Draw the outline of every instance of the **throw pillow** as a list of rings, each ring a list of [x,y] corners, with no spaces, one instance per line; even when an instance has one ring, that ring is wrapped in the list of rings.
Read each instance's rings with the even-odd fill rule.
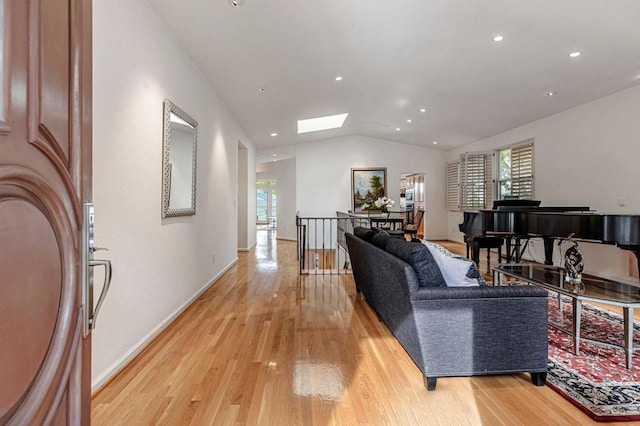
[[[453,287],[458,286],[471,286],[486,285],[485,280],[473,261],[454,254],[449,251],[445,248],[437,244],[422,239],[422,244],[426,246],[430,251],[439,267],[447,286]]]
[[[354,235],[364,240],[364,241],[371,242],[373,236],[377,232],[371,229],[359,226],[355,228],[354,229]]]
[[[383,250],[386,250],[386,246],[388,241],[392,238],[388,234],[381,232],[376,232],[373,236],[371,240],[371,243],[377,247]]]
[[[394,238],[389,240],[386,246],[386,251],[391,254],[399,258],[412,266],[416,273],[420,287],[441,287],[446,286],[445,280],[429,249],[423,245]]]

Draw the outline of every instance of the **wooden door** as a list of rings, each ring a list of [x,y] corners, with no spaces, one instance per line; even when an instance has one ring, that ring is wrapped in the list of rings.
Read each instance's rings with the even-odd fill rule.
[[[81,252],[82,204],[91,198],[91,0],[0,0],[0,392],[0,424],[89,424],[90,374],[90,339],[83,339],[81,303]]]

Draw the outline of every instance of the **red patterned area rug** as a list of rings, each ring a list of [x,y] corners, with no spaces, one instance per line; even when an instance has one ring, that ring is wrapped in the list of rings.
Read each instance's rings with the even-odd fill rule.
[[[571,335],[549,326],[549,366],[547,384],[553,389],[597,421],[640,421],[640,352],[634,353],[632,370],[625,369],[624,349],[583,341],[580,345],[580,356],[573,355],[573,343]],[[582,313],[581,336],[623,345],[622,316],[583,303]],[[572,306],[569,298],[563,298],[563,312],[559,313],[557,297],[552,295],[549,300],[549,321],[560,324],[567,329],[572,328]],[[634,323],[634,345],[640,345],[640,324]]]

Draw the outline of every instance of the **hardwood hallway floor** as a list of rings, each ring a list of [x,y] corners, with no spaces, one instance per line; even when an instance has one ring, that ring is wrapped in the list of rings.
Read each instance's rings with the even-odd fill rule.
[[[298,276],[294,242],[273,240],[267,231],[260,232],[255,250],[240,254],[240,261],[204,294],[121,373],[97,394],[92,400],[92,421],[94,425],[221,425],[234,424],[267,425],[437,425],[591,424],[589,418],[549,388],[532,386],[528,374],[464,378],[441,378],[435,392],[426,392],[421,373],[404,350],[363,299],[356,297],[352,276]],[[463,245],[447,245],[460,253]]]

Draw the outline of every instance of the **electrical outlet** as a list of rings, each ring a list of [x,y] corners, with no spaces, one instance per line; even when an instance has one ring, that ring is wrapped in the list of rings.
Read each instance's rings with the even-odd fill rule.
[[[627,199],[626,197],[623,197],[619,198],[619,207],[627,207]]]

